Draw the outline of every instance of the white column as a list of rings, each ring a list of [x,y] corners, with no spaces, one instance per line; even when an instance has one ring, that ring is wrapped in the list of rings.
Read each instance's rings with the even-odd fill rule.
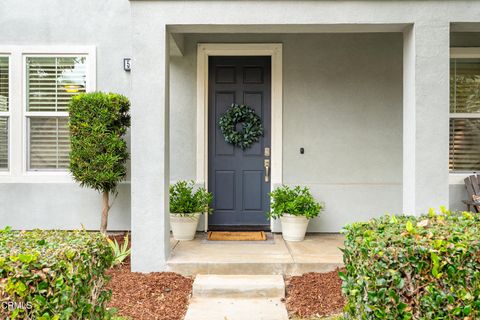
[[[419,214],[427,212],[430,207],[437,208],[442,205],[448,208],[449,200],[449,173],[448,169],[449,133],[449,22],[420,22],[404,31],[404,54],[403,123],[403,212],[410,214]]]
[[[142,272],[165,271],[166,261],[170,253],[169,230],[168,198],[169,176],[169,97],[168,38],[165,25],[149,25],[149,19],[142,19],[143,15],[133,15],[133,32],[132,81],[132,91],[131,164],[131,220],[132,242],[132,271]]]

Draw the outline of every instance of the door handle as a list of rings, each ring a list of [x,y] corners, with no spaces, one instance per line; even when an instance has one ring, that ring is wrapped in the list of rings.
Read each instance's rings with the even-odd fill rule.
[[[269,182],[269,176],[270,160],[268,159],[264,159],[265,176],[265,182]]]

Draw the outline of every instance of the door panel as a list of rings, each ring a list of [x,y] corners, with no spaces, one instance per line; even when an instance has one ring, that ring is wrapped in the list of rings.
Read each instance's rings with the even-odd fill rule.
[[[243,172],[243,210],[262,210],[263,194],[261,186],[264,173],[258,170],[248,170]]]
[[[209,228],[219,230],[242,229],[269,230],[270,222],[266,215],[269,210],[269,201],[270,183],[265,181],[264,159],[270,159],[264,155],[265,148],[270,148],[271,127],[271,57],[209,57],[209,77],[208,132],[209,136],[208,151],[209,156],[208,171],[208,190],[214,194],[213,212],[209,217]],[[232,103],[247,105],[256,111],[262,120],[264,131],[264,136],[249,148],[244,150],[226,143],[218,125],[220,118],[228,109]]]
[[[235,175],[235,171],[219,171],[215,171],[215,180],[214,180],[216,200],[215,206],[216,210],[229,211],[233,211],[235,208],[235,198],[236,192]]]
[[[235,92],[215,92],[215,106],[214,110],[215,118],[215,123],[219,124],[218,123],[222,114],[226,112],[228,108],[235,100]],[[225,143],[224,138],[220,130],[214,130],[215,140],[215,156],[228,156],[226,155],[234,156],[234,146],[229,144]]]

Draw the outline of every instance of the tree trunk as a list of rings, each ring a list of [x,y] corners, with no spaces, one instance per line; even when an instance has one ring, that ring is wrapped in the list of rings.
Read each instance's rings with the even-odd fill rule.
[[[103,194],[103,205],[100,230],[103,234],[106,234],[108,221],[108,215],[110,207],[109,204],[109,193],[108,191],[104,191]]]

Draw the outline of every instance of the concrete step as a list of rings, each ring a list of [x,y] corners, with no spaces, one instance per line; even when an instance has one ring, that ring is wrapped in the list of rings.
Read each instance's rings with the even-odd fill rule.
[[[175,272],[187,276],[201,274],[214,274],[227,275],[246,274],[256,275],[260,274],[267,275],[301,275],[310,272],[317,272],[321,273],[333,271],[337,268],[341,268],[344,266],[342,262],[333,262],[327,261],[323,262],[307,263],[300,262],[294,263],[287,263],[275,262],[271,263],[257,262],[244,263],[240,262],[191,262],[167,261],[167,271]]]
[[[184,320],[288,320],[288,314],[284,304],[277,298],[273,298],[269,299],[263,298],[244,299],[234,298],[225,299],[221,298],[201,298],[195,297],[191,300]]]
[[[280,299],[285,297],[285,284],[282,275],[197,275],[193,284],[193,292],[192,296],[195,298],[276,298]]]

